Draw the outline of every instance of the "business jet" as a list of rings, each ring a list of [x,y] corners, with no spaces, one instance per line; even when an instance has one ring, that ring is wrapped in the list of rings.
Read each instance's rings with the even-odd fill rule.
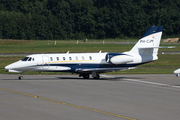
[[[94,79],[99,79],[100,77],[100,73],[110,72],[114,71],[131,69],[132,68],[138,65],[148,63],[153,61],[158,60],[158,50],[162,34],[163,28],[163,26],[151,26],[147,31],[142,37],[134,46],[130,51],[126,52],[118,53],[114,53],[106,52],[102,53],[101,51],[98,53],[69,53],[69,52],[62,54],[57,53],[55,54],[35,54],[29,55],[18,61],[6,66],[5,69],[9,72],[15,72],[19,73],[19,79],[22,79],[21,73],[26,71],[53,72],[70,72],[79,74],[79,76],[84,78],[85,79],[89,79],[89,78],[91,74]]]

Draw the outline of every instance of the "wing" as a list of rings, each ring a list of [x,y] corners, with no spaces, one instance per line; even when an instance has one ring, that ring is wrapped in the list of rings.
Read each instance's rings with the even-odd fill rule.
[[[120,67],[118,68],[85,68],[81,69],[83,68],[76,69],[76,72],[82,73],[83,72],[95,72],[102,73],[107,72],[118,71],[123,70],[134,69],[134,67]]]

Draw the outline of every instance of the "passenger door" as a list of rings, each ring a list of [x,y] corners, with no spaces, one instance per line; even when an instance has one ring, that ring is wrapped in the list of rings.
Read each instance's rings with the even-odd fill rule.
[[[48,69],[49,67],[49,57],[47,56],[43,56],[42,58],[42,62],[43,64],[42,65],[43,69]]]

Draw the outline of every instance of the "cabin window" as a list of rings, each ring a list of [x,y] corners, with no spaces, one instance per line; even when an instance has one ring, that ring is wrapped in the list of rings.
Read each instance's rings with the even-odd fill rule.
[[[50,57],[50,60],[53,61],[53,59],[54,58]]]
[[[34,61],[34,58],[31,60]]]
[[[84,60],[84,56],[82,56],[82,60]]]
[[[26,57],[22,59],[22,61],[26,61],[30,58],[28,57]]]
[[[93,57],[89,56],[89,59],[92,60],[92,58]]]
[[[78,60],[78,57],[76,55],[75,59]]]
[[[65,60],[65,57],[63,57],[63,60]]]
[[[31,61],[32,58],[31,57],[27,60],[30,61]]]
[[[69,60],[72,60],[71,56],[70,58],[69,56]]]
[[[59,57],[57,57],[57,61],[59,61]]]

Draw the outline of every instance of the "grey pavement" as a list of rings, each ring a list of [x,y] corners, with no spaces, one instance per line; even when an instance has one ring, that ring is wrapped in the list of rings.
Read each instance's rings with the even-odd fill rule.
[[[179,120],[180,116],[180,78],[176,77],[172,74],[153,74],[119,75],[102,75],[100,79],[97,80],[93,79],[83,79],[78,77],[78,75],[23,75],[24,79],[20,80],[17,79],[18,75],[16,74],[0,74],[0,119],[5,120],[33,120],[31,119],[40,120],[94,120],[163,120]]]

